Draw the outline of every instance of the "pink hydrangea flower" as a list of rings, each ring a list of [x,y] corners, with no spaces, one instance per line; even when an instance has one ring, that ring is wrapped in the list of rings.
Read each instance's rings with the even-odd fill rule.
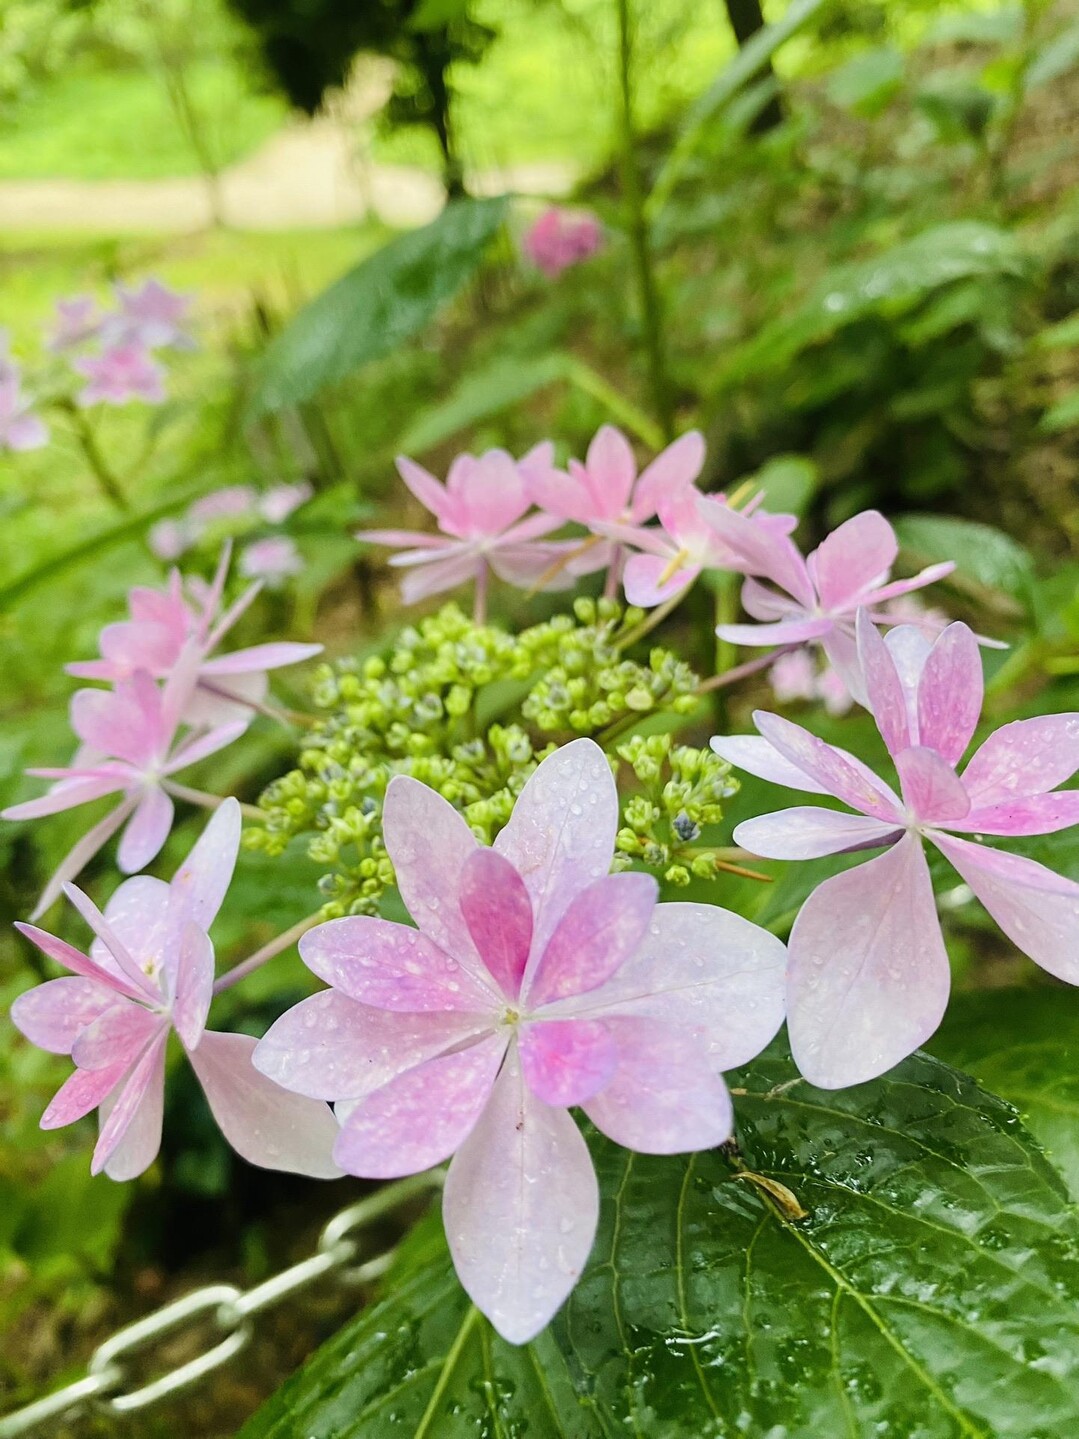
[[[49,431],[44,422],[32,412],[30,402],[22,393],[20,368],[8,353],[8,340],[6,332],[0,328],[0,451],[24,452],[40,448],[48,443]]]
[[[768,513],[760,507],[760,495],[741,511],[733,511],[723,495],[703,496],[691,485],[682,485],[661,495],[656,502],[659,527],[605,523],[602,531],[639,551],[625,562],[623,584],[628,603],[650,609],[687,591],[705,568],[745,572],[755,560],[756,547],[766,535],[778,545],[791,545],[786,537],[797,523],[794,516]],[[735,516],[740,526],[727,535],[721,528],[725,516]],[[752,544],[745,545],[746,535],[752,537]]]
[[[278,586],[284,581],[300,573],[304,568],[304,561],[294,541],[285,534],[265,538],[247,545],[240,554],[239,567],[242,574],[251,579],[261,579],[271,587]]]
[[[719,1072],[745,1063],[767,1044],[782,1023],[783,945],[747,920],[709,904],[656,904],[657,886],[649,875],[609,873],[619,819],[618,799],[607,759],[595,742],[581,738],[546,758],[529,781],[492,849],[480,845],[459,813],[437,793],[407,776],[392,779],[385,799],[384,834],[402,897],[418,929],[367,916],[331,921],[309,932],[300,944],[305,963],[332,986],[278,1019],[256,1049],[255,1065],[275,1081],[310,1097],[336,1100],[342,1126],[333,1157],[348,1172],[378,1179],[422,1171],[454,1155],[445,1185],[444,1220],[454,1262],[465,1289],[504,1337],[520,1344],[542,1329],[571,1290],[591,1250],[598,1210],[598,1187],[586,1144],[567,1109],[580,1105],[595,1125],[617,1142],[648,1153],[675,1153],[716,1145],[732,1132],[731,1100]]]
[[[793,700],[822,701],[829,715],[845,714],[852,706],[853,700],[841,679],[829,668],[820,670],[811,651],[801,648],[781,653],[768,669],[768,679],[776,699],[781,703],[788,703]]]
[[[207,933],[228,890],[242,831],[239,805],[232,799],[224,801],[170,884],[144,875],[127,881],[117,889],[102,914],[84,893],[68,885],[67,896],[96,935],[89,956],[28,923],[15,925],[40,951],[70,971],[72,976],[50,980],[17,997],[11,1009],[12,1021],[30,1041],[46,1051],[71,1056],[77,1068],[52,1099],[40,1122],[45,1130],[68,1125],[97,1108],[101,1127],[90,1170],[124,1181],[145,1172],[160,1148],[167,1041],[176,1031],[226,1140],[251,1164],[327,1178],[341,1173],[330,1157],[337,1127],[327,1105],[282,1090],[255,1070],[250,1059],[256,1043],[250,1036],[209,1031],[206,1026],[213,991],[214,947]]]
[[[877,623],[895,622],[884,607],[890,600],[931,584],[956,568],[952,562],[933,565],[908,580],[887,582],[899,550],[893,527],[877,511],[866,511],[841,524],[805,560],[789,542],[781,556],[765,551],[757,555],[756,566],[746,565],[747,578],[742,589],[742,605],[759,624],[722,625],[716,630],[720,638],[734,644],[752,646],[819,644],[854,698],[865,703],[854,635],[855,614],[863,606]],[[766,578],[774,589],[760,582]]]
[[[160,560],[170,562],[180,558],[191,546],[191,537],[185,524],[181,520],[165,519],[152,526],[148,533],[147,542],[152,553]]]
[[[923,846],[927,840],[952,864],[1015,946],[1059,979],[1079,985],[1079,885],[1036,862],[954,836],[1023,836],[1053,832],[1079,823],[1079,790],[1054,791],[1079,768],[1079,713],[1062,714],[1008,723],[985,739],[959,775],[956,768],[974,733],[982,705],[983,677],[977,639],[963,623],[950,624],[932,645],[915,628],[900,626],[883,638],[864,609],[857,616],[857,640],[869,704],[898,774],[902,797],[858,760],[779,716],[758,712],[754,717],[761,737],[738,736],[713,739],[713,748],[733,764],[786,787],[835,796],[857,814],[803,806],[744,821],[735,830],[736,843],[763,857],[800,860],[888,845],[886,853],[823,882],[804,904],[791,933],[787,1010],[792,1053],[805,1078],[822,1088],[838,1088],[875,1078],[908,1055],[937,1029],[946,1006],[951,978]]]
[[[527,230],[522,241],[522,248],[527,258],[548,278],[554,278],[563,271],[589,258],[603,247],[604,236],[602,225],[595,215],[587,211],[573,211],[552,206],[546,209]]]
[[[54,902],[66,881],[73,879],[123,825],[117,860],[122,872],[135,873],[153,860],[167,840],[175,814],[169,777],[227,746],[246,729],[246,720],[231,722],[176,740],[181,716],[190,703],[198,671],[199,650],[190,645],[175,666],[162,689],[144,670],[117,682],[114,690],[83,689],[72,695],[70,723],[82,746],[69,767],[28,769],[28,775],[55,781],[45,796],[3,809],[0,819],[19,820],[43,817],[119,793],[121,803],[77,842],[50,879],[31,917],[36,919]]]
[[[67,672],[80,678],[117,683],[142,671],[159,680],[169,676],[190,647],[194,651],[195,683],[181,717],[188,724],[216,724],[228,720],[249,723],[269,688],[269,671],[307,660],[322,652],[322,645],[274,641],[218,655],[213,653],[259,592],[260,583],[253,584],[221,614],[224,587],[231,551],[226,544],[215,576],[200,603],[192,604],[185,595],[180,573],[174,570],[164,591],[136,586],[129,592],[129,620],[105,626],[100,637],[101,659],[67,664]]]
[[[552,466],[535,465],[525,474],[532,500],[544,512],[581,525],[594,533],[583,545],[571,542],[566,548],[568,573],[579,576],[607,569],[614,583],[620,578],[624,548],[618,541],[604,537],[604,526],[611,524],[638,526],[653,518],[664,499],[692,486],[702,470],[705,453],[703,436],[692,430],[665,448],[639,475],[633,450],[623,433],[613,426],[603,425],[591,441],[584,463],[570,458],[567,473]]]
[[[283,484],[275,486],[265,492],[258,501],[259,513],[266,522],[273,524],[281,524],[296,510],[306,503],[314,493],[312,485],[305,481],[289,484]]]
[[[411,570],[400,587],[405,602],[410,604],[472,580],[476,585],[476,619],[483,620],[489,570],[515,586],[554,588],[572,583],[572,577],[545,574],[561,553],[552,546],[537,545],[535,541],[560,526],[560,517],[539,513],[523,518],[531,505],[528,477],[551,464],[552,446],[538,445],[517,463],[507,452],[495,448],[478,457],[463,453],[452,462],[444,485],[422,467],[404,456],[396,460],[399,474],[413,494],[435,517],[442,535],[406,530],[363,530],[356,538],[402,549],[389,564]]]
[[[144,346],[135,342],[116,343],[98,354],[77,356],[72,362],[73,368],[89,381],[76,396],[77,403],[85,408],[99,403],[121,406],[135,400],[150,404],[160,404],[165,400],[164,371]]]
[[[188,529],[196,536],[208,526],[219,520],[223,520],[252,517],[257,513],[258,497],[253,487],[246,485],[233,485],[218,489],[192,503],[187,512]]]
[[[90,296],[77,296],[56,301],[56,322],[46,342],[47,348],[55,353],[64,353],[96,338],[100,332],[104,317],[100,311],[94,298]]]
[[[161,348],[191,348],[193,344],[183,325],[191,306],[191,296],[178,293],[152,277],[137,288],[129,288],[120,283],[114,287],[119,306],[118,311],[105,319],[103,330],[107,342],[123,346],[134,345],[151,350]]]

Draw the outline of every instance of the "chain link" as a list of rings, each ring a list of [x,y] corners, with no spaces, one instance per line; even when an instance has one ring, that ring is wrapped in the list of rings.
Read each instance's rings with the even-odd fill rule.
[[[401,1180],[342,1210],[323,1227],[314,1254],[246,1291],[229,1284],[212,1284],[189,1293],[116,1332],[94,1349],[84,1376],[53,1393],[0,1419],[0,1439],[18,1439],[52,1420],[73,1416],[92,1404],[115,1416],[137,1412],[190,1388],[238,1355],[253,1340],[253,1320],[265,1311],[330,1276],[341,1285],[356,1286],[380,1277],[391,1265],[397,1246],[360,1261],[363,1230],[402,1204],[440,1187],[444,1176],[438,1171]],[[159,1338],[175,1334],[197,1322],[221,1335],[198,1355],[131,1389],[128,1385],[127,1362],[131,1356],[153,1348]]]

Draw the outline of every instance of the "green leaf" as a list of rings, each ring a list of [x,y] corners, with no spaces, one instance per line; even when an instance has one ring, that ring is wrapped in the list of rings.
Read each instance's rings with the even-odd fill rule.
[[[999,591],[1026,604],[1029,598],[1035,564],[1029,551],[1010,536],[988,525],[963,519],[925,514],[909,514],[897,519],[895,527],[902,548],[919,566],[950,560],[957,562],[955,578],[961,583],[965,580],[977,586]]]
[[[1055,433],[1076,428],[1079,424],[1079,390],[1075,390],[1055,403],[1041,416],[1038,427],[1043,433]]]
[[[371,255],[304,307],[270,346],[264,357],[256,390],[249,407],[248,419],[308,400],[326,386],[341,381],[364,364],[388,355],[420,333],[441,307],[457,293],[478,268],[493,237],[502,226],[509,201],[503,196],[490,199],[464,199],[451,202],[431,224],[397,237]]]
[[[868,117],[878,115],[901,88],[904,72],[903,54],[891,46],[871,49],[855,55],[833,74],[827,86],[828,98],[837,106]]]
[[[669,200],[698,141],[717,113],[764,70],[777,50],[808,23],[824,4],[826,0],[791,0],[781,20],[758,31],[745,43],[691,108],[676,142],[658,174],[647,203],[650,211],[656,215]]]
[[[730,385],[752,376],[779,371],[808,346],[824,342],[846,326],[874,312],[902,314],[944,285],[976,275],[1024,275],[1027,266],[1015,237],[999,227],[976,221],[955,221],[935,226],[879,255],[833,268],[799,309],[768,324],[736,352],[723,373],[724,384]]]
[[[814,461],[808,457],[791,454],[775,456],[748,478],[756,488],[763,491],[765,506],[774,513],[791,513],[802,516],[819,485],[819,470]]]
[[[1056,1439],[1079,1431],[1079,1384],[1074,1357],[1079,1336],[1079,1227],[1059,1181],[1008,1106],[933,1058],[915,1056],[881,1081],[831,1094],[796,1081],[789,1058],[778,1047],[754,1064],[738,1106],[742,1160],[718,1151],[664,1158],[636,1156],[592,1135],[604,1204],[591,1263],[563,1312],[535,1342],[518,1350],[502,1343],[467,1304],[434,1229],[416,1236],[385,1300],[342,1330],[245,1426],[240,1439],[555,1439],[861,1439]]]
[[[1062,1174],[1073,1196],[1079,1200],[1079,1014],[1067,993],[1055,988],[1003,989],[954,995],[944,1022],[929,1046],[937,1056],[975,1076],[981,1083],[1014,1104],[1058,1171]]]

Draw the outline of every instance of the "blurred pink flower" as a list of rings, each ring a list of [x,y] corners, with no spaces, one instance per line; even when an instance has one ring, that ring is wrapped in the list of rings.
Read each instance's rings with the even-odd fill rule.
[[[593,532],[590,540],[567,546],[568,573],[579,576],[606,569],[611,572],[612,592],[620,576],[625,547],[604,535],[604,524],[640,525],[654,516],[661,501],[693,485],[703,466],[705,450],[702,436],[692,430],[665,448],[639,475],[634,453],[624,434],[612,425],[601,426],[588,447],[585,463],[570,458],[567,473],[550,466],[533,465],[525,475],[532,501],[547,513],[584,526]]]
[[[820,700],[829,714],[838,715],[846,713],[854,702],[841,678],[831,668],[819,669],[813,652],[802,647],[786,652],[781,652],[768,669],[768,679],[777,700],[781,703],[788,703],[793,700]]]
[[[691,485],[682,485],[660,496],[657,501],[659,528],[606,523],[597,528],[642,553],[633,554],[625,563],[623,582],[628,603],[650,609],[688,590],[705,568],[744,572],[754,563],[758,544],[768,542],[778,549],[784,546],[794,549],[787,537],[797,522],[793,516],[767,513],[760,506],[760,496],[741,511],[733,511],[723,495],[703,496]],[[718,528],[724,515],[735,515],[740,527],[727,536]],[[745,544],[746,535],[753,537],[753,544]]]
[[[134,400],[150,404],[161,404],[166,398],[163,369],[142,345],[130,342],[116,344],[98,354],[77,356],[72,361],[73,368],[87,379],[88,383],[76,396],[77,403],[84,408],[101,402],[120,407]]]
[[[604,241],[603,227],[597,217],[589,211],[573,211],[552,206],[545,210],[528,229],[523,238],[522,247],[527,258],[549,278],[556,277],[564,270],[590,257],[602,248]]]
[[[120,306],[116,313],[105,318],[103,332],[107,343],[126,346],[133,345],[151,350],[161,348],[192,348],[194,344],[182,325],[191,306],[191,297],[174,291],[152,277],[137,288],[130,288],[118,283],[114,288]]]
[[[338,1127],[326,1105],[282,1090],[252,1067],[253,1037],[206,1030],[214,977],[214,947],[207,933],[225,896],[234,869],[241,833],[240,807],[233,798],[224,800],[170,884],[144,875],[121,884],[102,914],[85,894],[68,885],[67,896],[96,935],[89,956],[30,924],[15,925],[40,951],[72,972],[72,976],[50,980],[19,996],[12,1005],[11,1019],[30,1041],[48,1052],[71,1056],[77,1068],[50,1102],[40,1122],[45,1130],[67,1125],[98,1108],[100,1131],[90,1170],[118,1180],[132,1179],[149,1168],[160,1148],[167,1045],[170,1032],[176,1030],[226,1140],[252,1164],[325,1178],[341,1173],[329,1158]]]
[[[189,529],[195,535],[215,521],[253,516],[257,513],[258,497],[253,487],[246,485],[232,485],[215,490],[193,502],[188,509],[186,517]]]
[[[407,530],[366,530],[357,532],[358,539],[403,549],[389,560],[391,565],[411,569],[400,589],[408,604],[474,580],[476,587],[476,618],[481,622],[486,610],[486,588],[490,569],[506,582],[523,587],[563,588],[572,583],[572,576],[548,573],[561,550],[552,545],[538,545],[533,542],[561,525],[561,518],[540,512],[522,519],[531,504],[527,476],[550,464],[552,449],[549,443],[535,447],[517,463],[505,450],[493,449],[480,456],[460,455],[451,464],[445,485],[411,459],[399,457],[396,468],[413,495],[433,514],[443,535]]]
[[[265,538],[247,545],[240,554],[239,571],[248,578],[264,580],[270,588],[299,573],[305,568],[303,559],[294,541],[288,536],[280,535]]]
[[[713,738],[715,752],[742,769],[786,787],[835,796],[857,814],[803,806],[743,821],[735,830],[735,842],[763,857],[798,861],[888,845],[887,853],[822,882],[799,912],[789,942],[788,1027],[793,1056],[808,1081],[822,1088],[838,1088],[873,1079],[903,1059],[935,1032],[946,1007],[951,979],[922,842],[928,840],[950,861],[1014,945],[1059,979],[1079,985],[1079,885],[1028,859],[947,834],[1026,836],[1055,832],[1079,823],[1079,790],[1056,791],[1079,767],[1079,713],[1062,714],[1008,723],[984,740],[959,776],[956,770],[979,720],[983,696],[982,664],[976,638],[964,623],[952,623],[931,645],[917,629],[901,625],[882,638],[867,608],[857,614],[857,642],[867,700],[899,776],[902,798],[860,761],[775,714],[755,713],[759,736]]]
[[[22,393],[20,368],[8,353],[8,340],[6,331],[0,329],[0,451],[23,452],[40,448],[48,443],[49,431],[44,422],[32,412],[30,402]]]
[[[376,1179],[414,1173],[453,1158],[444,1189],[444,1220],[453,1260],[465,1289],[506,1340],[522,1344],[544,1327],[569,1293],[587,1261],[596,1228],[599,1192],[588,1149],[567,1109],[579,1105],[602,1133],[630,1148],[661,1155],[714,1146],[731,1135],[732,1105],[720,1071],[746,1063],[770,1041],[782,1022],[784,945],[748,921],[710,904],[656,904],[657,886],[646,874],[609,874],[620,815],[608,758],[593,741],[581,738],[546,758],[522,790],[509,821],[490,849],[480,845],[459,813],[433,790],[406,776],[392,779],[385,798],[384,835],[402,898],[419,929],[368,916],[335,920],[311,930],[300,943],[303,960],[332,987],[295,1007],[273,1025],[255,1052],[255,1065],[275,1081],[308,1097],[338,1100],[342,1126],[333,1157],[348,1172]]]
[[[190,547],[192,540],[187,528],[181,520],[165,519],[152,526],[148,533],[147,540],[151,552],[160,560],[170,562],[176,560]]]
[[[70,723],[82,746],[68,767],[27,769],[27,775],[55,781],[45,796],[3,809],[0,818],[11,820],[31,819],[49,815],[119,793],[121,803],[76,843],[50,879],[31,917],[36,918],[54,902],[66,881],[73,879],[123,825],[117,860],[121,871],[134,874],[154,859],[166,841],[173,822],[174,810],[169,777],[227,746],[246,729],[246,720],[197,731],[176,742],[182,714],[189,707],[199,671],[198,646],[188,643],[161,689],[144,670],[118,681],[114,690],[82,689],[71,698]]]
[[[196,607],[185,597],[180,573],[173,570],[165,591],[136,587],[129,592],[129,620],[105,626],[100,635],[101,659],[68,663],[67,672],[80,678],[116,683],[142,672],[160,680],[169,677],[185,655],[193,652],[194,681],[180,718],[187,723],[207,725],[238,719],[246,726],[268,691],[268,671],[304,661],[322,652],[322,645],[272,641],[217,656],[213,653],[259,592],[260,583],[253,584],[222,614],[223,592],[231,551],[226,544],[214,578]]]
[[[818,643],[854,698],[865,703],[854,635],[854,617],[860,607],[869,607],[875,623],[892,622],[883,605],[908,592],[928,585],[950,573],[956,567],[951,561],[931,566],[910,579],[888,583],[888,576],[898,554],[898,542],[892,527],[876,510],[863,512],[839,526],[805,560],[789,542],[782,557],[764,550],[743,571],[749,575],[742,588],[742,605],[759,624],[720,625],[716,634],[730,643],[748,646],[777,646]],[[774,589],[761,584],[761,578],[770,581]]]
[[[305,481],[289,484],[283,484],[275,486],[263,493],[258,502],[258,509],[263,519],[269,523],[280,524],[312,497],[314,491],[311,484]]]
[[[92,296],[76,296],[57,301],[55,306],[57,318],[53,329],[46,341],[47,348],[56,353],[62,353],[96,338],[101,329],[104,318]]]

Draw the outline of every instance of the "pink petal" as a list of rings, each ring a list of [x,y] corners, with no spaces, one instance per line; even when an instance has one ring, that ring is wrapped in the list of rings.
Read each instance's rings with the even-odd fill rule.
[[[773,747],[769,741],[758,735],[713,736],[710,743],[712,750],[738,769],[786,788],[822,795],[829,794],[829,790],[808,775]]]
[[[70,1054],[79,1032],[116,1003],[116,990],[93,979],[82,977],[64,977],[47,981],[19,995],[11,1005],[10,1016],[13,1023],[30,1042],[51,1053]]]
[[[31,914],[31,919],[38,919],[59,896],[67,882],[77,876],[89,861],[124,823],[132,812],[135,803],[134,799],[124,799],[121,803],[80,838],[64,858],[49,880]]]
[[[703,468],[705,457],[705,444],[703,436],[698,431],[689,431],[667,446],[642,472],[634,490],[630,514],[634,523],[640,523],[654,516],[661,497],[676,488],[694,483]]]
[[[963,782],[974,806],[979,808],[999,804],[1012,799],[1045,793],[1070,778],[1079,766],[1079,713],[1066,713],[1016,721],[999,728],[977,749],[963,772]]]
[[[751,577],[744,581],[741,591],[742,607],[755,619],[766,622],[791,618],[803,614],[800,606],[788,596],[770,589]]]
[[[960,823],[951,820],[946,827],[968,833],[1025,836],[1052,833],[1079,824],[1079,789],[1003,801],[998,804],[971,810]]]
[[[129,1067],[129,1061],[124,1060],[106,1070],[86,1071],[76,1069],[56,1093],[41,1117],[40,1127],[47,1130],[62,1127],[74,1122],[98,1107],[112,1090],[121,1083]]]
[[[82,1030],[77,1037],[72,1050],[73,1061],[82,1070],[110,1069],[118,1064],[132,1065],[165,1022],[163,1016],[152,1012],[141,1004],[122,999],[113,1004]]]
[[[278,1019],[259,1043],[253,1060],[257,1069],[282,1087],[310,1097],[334,1101],[363,1098],[405,1071],[434,1058],[490,1030],[490,1016],[453,1013],[403,1013],[368,1007],[330,989],[300,1002]]]
[[[249,717],[242,720],[219,725],[208,733],[186,741],[171,754],[164,768],[165,775],[171,775],[223,749],[244,734],[250,721]]]
[[[515,522],[528,507],[529,501],[524,482],[512,457],[505,450],[493,449],[476,459],[474,463],[462,469],[456,491],[462,507],[469,535],[497,535]]]
[[[394,776],[387,788],[383,812],[383,831],[387,852],[393,865],[402,901],[422,932],[447,953],[468,967],[473,976],[486,982],[486,969],[479,957],[459,905],[463,867],[479,844],[459,812],[435,791],[408,776]]]
[[[597,1094],[613,1077],[618,1061],[616,1045],[605,1023],[597,1020],[564,1019],[535,1022],[523,1025],[519,1043],[520,1061],[525,1082],[534,1095],[545,1103],[557,1107],[578,1106]]]
[[[939,635],[926,660],[918,691],[919,743],[937,752],[952,765],[956,764],[969,744],[981,713],[984,685],[981,657],[977,642],[969,627],[959,621],[950,625]]]
[[[545,1105],[526,1090],[516,1056],[511,1050],[483,1114],[453,1160],[445,1184],[443,1211],[447,1240],[461,1284],[504,1339],[519,1345],[542,1331],[574,1287],[589,1257],[598,1218],[598,1187],[587,1146],[568,1112]]]
[[[881,821],[859,814],[850,814],[813,807],[796,807],[742,821],[735,829],[733,837],[736,843],[756,855],[772,859],[804,860],[881,845],[901,833],[894,822]]]
[[[652,608],[688,588],[699,575],[701,565],[686,562],[672,572],[670,558],[636,553],[627,560],[623,576],[623,587],[628,603],[644,608]]]
[[[627,438],[616,427],[606,424],[599,429],[589,445],[586,460],[586,469],[590,488],[594,495],[599,513],[615,517],[627,508],[637,473],[636,459]]]
[[[111,894],[103,914],[114,937],[126,951],[141,978],[140,997],[156,1002],[166,994],[163,979],[170,953],[175,947],[175,920],[170,911],[170,892],[168,884],[151,876],[139,875],[125,881]],[[100,938],[95,938],[89,953],[94,962],[126,983],[128,973]]]
[[[103,627],[99,639],[100,652],[121,674],[143,669],[154,675],[164,674],[175,660],[182,643],[171,626],[149,621],[126,621]]]
[[[617,1067],[610,1083],[584,1105],[586,1113],[599,1130],[624,1147],[647,1154],[676,1154],[714,1147],[730,1139],[733,1129],[733,1107],[727,1086],[715,1071],[704,1049],[684,1032],[675,1027],[640,1018],[623,1018],[609,1021],[617,1050]]]
[[[403,455],[396,459],[396,466],[403,481],[419,502],[440,520],[446,518],[454,508],[443,486],[427,471],[415,462]]]
[[[138,1137],[134,1154],[127,1152],[124,1171],[127,1178],[142,1172],[155,1159],[160,1143],[164,1084],[165,1056],[168,1028],[162,1024],[158,1037],[150,1042],[124,1082],[101,1129],[91,1162],[91,1174],[96,1175],[107,1167],[132,1128]]]
[[[577,739],[545,758],[520,792],[509,821],[495,839],[494,849],[511,863],[522,878],[532,900],[534,925],[531,964],[537,963],[559,921],[576,895],[610,870],[619,818],[618,796],[608,760],[598,745],[590,739]]]
[[[327,921],[308,931],[299,941],[299,951],[306,965],[323,980],[354,1001],[377,1008],[403,1012],[484,1011],[496,1009],[498,1002],[496,993],[415,928],[374,917],[356,916]]]
[[[503,581],[523,589],[537,589],[543,592],[561,591],[572,588],[575,583],[575,574],[565,562],[567,552],[560,543],[538,544],[539,543],[503,545],[490,549],[488,556],[491,569]]]
[[[596,507],[583,476],[567,474],[559,469],[531,469],[524,475],[532,503],[550,515],[587,525],[596,514]]]
[[[118,969],[114,972],[107,967],[100,965],[66,943],[31,924],[16,922],[14,927],[43,953],[76,974],[90,979],[115,993],[121,993],[133,997],[146,997],[145,991],[140,987],[136,989]]]
[[[334,1116],[324,1103],[287,1092],[254,1068],[251,1059],[257,1043],[252,1036],[205,1031],[189,1057],[216,1121],[229,1144],[252,1165],[322,1178],[336,1178],[341,1172],[330,1156],[338,1131]]]
[[[837,625],[821,639],[821,646],[833,671],[856,702],[868,708],[868,697],[865,690],[864,680],[854,637],[841,626]]]
[[[142,673],[129,680],[119,682],[116,690],[86,689],[77,691],[72,697],[70,705],[70,723],[79,739],[104,755],[114,756],[140,768],[153,760],[156,738],[154,719],[154,705],[158,691],[149,675]]]
[[[156,986],[146,973],[107,919],[88,896],[72,884],[63,886],[66,897],[102,943],[110,958],[115,964],[117,974],[122,976],[144,998],[155,1002],[160,996]],[[104,956],[91,949],[96,963],[103,968],[109,967],[102,963]]]
[[[122,835],[117,854],[117,863],[122,872],[130,874],[142,869],[154,859],[164,845],[170,832],[174,816],[174,806],[171,798],[155,785],[144,792]]]
[[[383,545],[390,547],[429,547],[433,549],[442,549],[455,542],[449,538],[418,531],[399,529],[376,529],[356,531],[354,538],[365,542]]]
[[[707,525],[730,552],[731,567],[742,573],[770,580],[796,599],[805,611],[816,607],[816,596],[804,561],[793,542],[778,530],[726,505],[702,497],[698,502],[699,510]]]
[[[896,756],[895,762],[906,804],[920,822],[943,823],[962,819],[970,811],[970,802],[963,784],[951,767],[936,750],[916,745]]]
[[[911,1053],[935,1031],[944,1013],[950,986],[950,971],[936,912],[931,882],[919,838],[909,833],[884,854],[822,883],[806,901],[795,923],[789,943],[788,1028],[793,1058],[807,1081],[821,1088],[836,1089],[874,1079]]]
[[[189,921],[181,927],[175,984],[175,996],[172,1008],[173,1024],[185,1048],[190,1052],[199,1044],[204,1031],[213,994],[215,958],[213,945],[204,931],[193,921]]]
[[[716,635],[729,643],[742,646],[763,646],[807,643],[822,637],[833,629],[834,621],[826,618],[815,618],[782,620],[773,623],[750,625],[739,624],[721,625],[716,628]]]
[[[192,917],[202,930],[208,931],[220,908],[232,879],[241,840],[242,820],[240,805],[234,797],[228,797],[218,806],[184,862],[175,873],[170,888],[176,894],[182,896]]]
[[[1050,973],[1070,984],[1079,984],[1079,885],[1030,859],[994,850],[970,842],[934,833],[929,837],[960,874],[995,921],[1017,948]]]
[[[656,906],[647,939],[603,986],[587,995],[550,1006],[545,1015],[575,1014],[601,1019],[621,1015],[644,1018],[680,1027],[701,1042],[713,1069],[732,1069],[748,1062],[770,1042],[783,1022],[786,962],[786,947],[774,936],[740,916],[712,904],[666,903]]]
[[[640,946],[648,931],[658,897],[658,885],[650,875],[628,873],[604,876],[577,894],[565,911],[535,967],[525,996],[529,1009],[591,991],[603,984]]]
[[[513,1001],[517,999],[529,955],[533,931],[532,901],[522,879],[511,863],[493,849],[478,848],[471,854],[461,870],[459,906],[477,951],[504,996]]]
[[[475,579],[482,570],[485,562],[480,554],[474,548],[468,548],[431,563],[406,575],[401,583],[401,597],[406,604],[412,604]]]
[[[907,580],[895,581],[875,588],[865,596],[865,602],[875,606],[927,586],[951,574],[956,568],[956,563],[952,561],[945,561],[927,567]]]
[[[323,645],[285,642],[276,642],[254,646],[207,660],[201,665],[201,675],[232,675],[253,672],[262,672],[303,662],[322,653]]]
[[[124,788],[127,781],[123,775],[78,780],[56,787],[37,799],[10,806],[0,812],[0,818],[15,821],[43,817],[85,804]]]
[[[553,531],[561,527],[560,519],[541,512],[530,514],[504,531],[499,537],[497,543],[488,546],[492,559],[506,552],[507,547],[533,548],[529,542],[548,535]]]
[[[833,531],[808,558],[807,564],[816,585],[822,608],[831,612],[851,610],[864,592],[885,579],[898,554],[898,543],[892,526],[877,511],[871,510],[856,515]]]
[[[916,696],[916,685],[911,692],[903,684],[892,652],[865,609],[860,608],[857,615],[857,646],[869,707],[889,753],[894,756],[918,741],[917,722],[907,698]]]
[[[334,1148],[335,1161],[348,1172],[364,1178],[389,1179],[420,1172],[443,1162],[458,1149],[475,1125],[487,1103],[509,1040],[505,1029],[462,1051],[436,1058],[403,1073],[358,1103],[345,1120]]]
[[[828,792],[854,808],[877,819],[891,821],[897,817],[897,810],[893,800],[888,798],[877,781],[872,782],[836,748],[827,744],[801,727],[779,716],[756,710],[753,717],[759,731],[783,756],[825,787]]]
[[[152,1164],[160,1148],[163,1112],[165,1067],[162,1062],[152,1072],[151,1081],[122,1137],[116,1145],[104,1167],[105,1175],[117,1182],[124,1182],[138,1177]],[[108,1123],[120,1093],[114,1090],[99,1106],[99,1125],[102,1132]]]

